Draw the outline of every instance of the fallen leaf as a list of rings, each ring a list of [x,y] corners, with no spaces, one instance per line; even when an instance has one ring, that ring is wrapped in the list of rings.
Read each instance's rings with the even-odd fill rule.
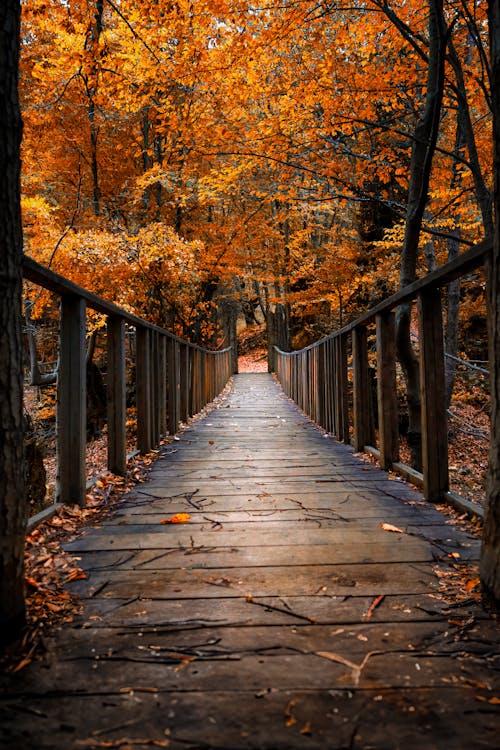
[[[178,513],[167,519],[163,519],[161,522],[162,525],[171,524],[182,523],[186,523],[190,521],[190,515],[186,513]]]
[[[404,534],[405,532],[399,528],[391,524],[387,523],[381,523],[381,528],[389,532],[399,533]]]
[[[14,667],[12,671],[15,673],[18,672],[28,665],[32,662],[32,658],[30,657],[25,657]]]
[[[309,736],[312,734],[311,725],[310,721],[308,721],[300,731],[300,734]]]
[[[291,699],[286,706],[284,714],[286,719],[285,726],[290,727],[294,725],[297,721],[292,712],[294,707],[296,704],[295,700]]]
[[[472,591],[476,586],[480,584],[480,579],[478,578],[474,578],[465,583],[465,587],[468,592]]]
[[[69,573],[65,580],[66,583],[82,579],[86,579],[87,575],[82,571],[78,569],[75,569]]]
[[[476,699],[483,702],[487,702],[488,704],[495,705],[500,705],[500,698],[496,697],[488,698],[484,696],[476,695]]]

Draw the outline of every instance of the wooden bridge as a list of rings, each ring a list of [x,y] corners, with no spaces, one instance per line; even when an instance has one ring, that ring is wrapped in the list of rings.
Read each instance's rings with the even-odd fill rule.
[[[489,249],[481,246],[332,337],[301,353],[277,353],[274,364],[286,391],[302,405],[301,412],[270,374],[236,374],[230,391],[211,412],[182,429],[177,440],[161,447],[148,479],[129,494],[113,517],[66,545],[88,576],[70,585],[83,599],[83,615],[48,641],[46,657],[19,672],[0,677],[0,743],[5,748],[57,750],[77,748],[330,748],[356,750],[496,748],[500,699],[496,624],[481,607],[475,592],[473,564],[479,560],[480,540],[426,500],[450,498],[443,469],[433,461],[431,450],[438,425],[430,410],[424,418],[424,468],[421,493],[358,456],[354,450],[370,445],[386,468],[400,468],[389,437],[394,413],[388,406],[389,388],[379,389],[382,419],[378,447],[366,416],[366,326],[377,321],[379,365],[392,383],[394,363],[389,344],[392,309],[401,302],[420,294],[425,345],[421,346],[424,393],[438,393],[442,368],[439,364],[439,288],[449,280],[481,264]],[[229,374],[229,354],[210,355],[165,334],[134,318],[143,343],[138,346],[139,439],[143,450],[156,446],[167,424],[171,430],[219,391]],[[30,264],[26,272],[62,294],[66,353],[81,375],[82,291]],[[112,380],[112,460],[124,460],[123,412],[123,377]],[[113,373],[122,372],[123,311],[103,306],[110,319],[110,357],[117,351]],[[350,426],[348,407],[347,336],[354,335],[354,420]],[[71,449],[81,492],[82,438]],[[60,446],[67,489],[74,475],[65,445]],[[62,390],[71,391],[64,379],[76,377],[74,365],[63,368]],[[163,523],[179,512],[190,514],[184,524]],[[70,420],[80,428],[84,410],[81,401]],[[103,305],[87,293],[85,304]]]
[[[88,579],[71,584],[85,604],[82,616],[49,643],[46,659],[3,682],[2,711],[3,747],[67,749],[80,747],[265,748],[495,748],[498,724],[499,681],[494,648],[495,626],[472,598],[450,598],[442,585],[448,575],[459,576],[457,561],[477,561],[480,541],[455,525],[406,484],[389,480],[384,472],[358,458],[350,447],[337,443],[302,415],[268,374],[240,374],[227,398],[212,413],[181,432],[179,440],[164,447],[145,484],[138,485],[111,519],[65,546],[77,556]],[[161,523],[180,511],[191,516],[186,524]]]

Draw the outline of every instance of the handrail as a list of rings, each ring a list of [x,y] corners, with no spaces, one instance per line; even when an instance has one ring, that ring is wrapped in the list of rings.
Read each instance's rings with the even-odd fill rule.
[[[137,445],[139,452],[146,453],[158,446],[163,435],[176,433],[180,424],[198,412],[222,390],[232,374],[231,347],[212,351],[190,343],[102,298],[38,263],[28,256],[23,256],[23,278],[60,296],[59,364],[57,382],[56,426],[57,475],[55,505],[63,503],[85,505],[86,487],[85,451],[86,445],[86,307],[107,315],[108,469],[117,474],[126,474],[126,418],[125,323],[136,329],[135,375],[137,418]]]
[[[379,458],[382,468],[395,470],[423,488],[424,496],[431,501],[447,500],[466,512],[482,515],[481,508],[449,491],[447,414],[444,393],[444,360],[441,289],[451,281],[475,270],[487,261],[493,246],[492,238],[487,238],[475,247],[395,293],[340,329],[301,350],[286,353],[275,346],[276,374],[286,394],[297,402],[304,412],[341,442],[352,443],[356,451],[366,450]],[[422,473],[418,472],[399,462],[398,427],[396,390],[395,308],[416,298],[420,300],[420,359],[422,442]],[[368,363],[367,326],[376,322],[377,390],[379,449],[375,448],[375,430],[373,410],[372,384]],[[349,336],[352,350],[352,394],[348,379],[348,352]],[[352,395],[352,423],[349,416],[349,400]]]

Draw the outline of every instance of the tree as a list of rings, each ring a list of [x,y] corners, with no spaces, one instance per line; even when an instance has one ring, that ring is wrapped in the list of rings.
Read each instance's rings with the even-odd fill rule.
[[[499,358],[500,346],[500,164],[500,0],[491,0],[489,4],[489,18],[491,61],[491,85],[493,120],[495,181],[494,192],[495,226],[492,258],[489,269],[489,330],[491,386],[491,434],[488,477],[487,502],[484,523],[480,571],[484,594],[500,609],[500,362]]]
[[[14,635],[25,620],[24,590],[24,544],[26,524],[22,397],[23,393],[22,362],[23,351],[21,334],[22,240],[20,201],[20,149],[22,126],[18,98],[18,70],[20,15],[20,0],[4,0],[0,7],[0,225],[2,229],[0,238],[0,390],[0,639],[6,640]]]

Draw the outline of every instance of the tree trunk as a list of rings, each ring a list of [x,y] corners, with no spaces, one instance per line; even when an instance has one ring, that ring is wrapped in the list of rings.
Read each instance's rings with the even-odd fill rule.
[[[415,281],[420,236],[424,212],[427,200],[431,167],[439,130],[439,124],[444,82],[444,60],[445,24],[443,14],[443,0],[429,0],[429,58],[425,106],[420,120],[415,129],[410,166],[410,177],[405,230],[400,271],[400,289]],[[397,353],[405,376],[409,422],[407,438],[414,468],[420,469],[422,464],[421,449],[421,420],[419,363],[411,342],[411,306],[407,304],[397,308],[396,329]]]
[[[0,5],[0,225],[2,229],[0,236],[0,363],[0,510],[0,640],[5,641],[15,636],[25,619],[24,590],[24,546],[27,510],[26,506],[22,400],[23,396],[22,343],[22,235],[20,205],[20,148],[22,128],[17,89],[18,73],[20,0],[4,0]]]
[[[488,308],[491,386],[491,433],[487,493],[480,570],[481,580],[484,594],[500,611],[500,362],[497,355],[500,350],[500,224],[498,218],[500,214],[500,0],[492,0],[489,4],[489,20],[491,55],[491,83],[493,118],[494,150],[494,205],[496,218],[492,259],[489,265]]]

